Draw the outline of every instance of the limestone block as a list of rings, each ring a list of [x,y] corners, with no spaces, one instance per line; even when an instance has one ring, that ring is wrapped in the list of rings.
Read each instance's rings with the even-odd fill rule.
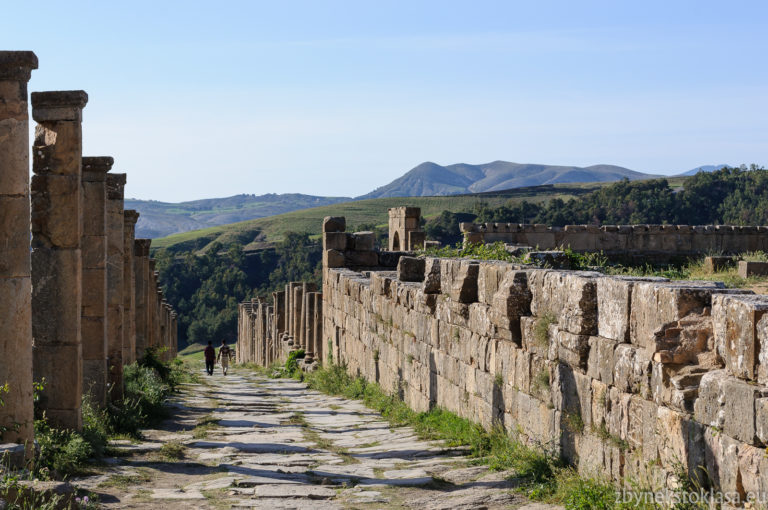
[[[614,352],[618,342],[612,339],[597,336],[589,338],[589,352],[587,366],[587,374],[594,379],[599,380],[607,384],[613,384],[614,356]]]
[[[768,398],[759,398],[755,400],[755,414],[756,424],[755,422],[757,436],[760,442],[764,444],[768,443]]]
[[[513,270],[511,264],[499,261],[482,261],[479,266],[478,277],[478,301],[485,304],[492,304],[494,294],[498,291],[499,285],[507,272]]]
[[[492,306],[491,315],[492,322],[499,327],[511,330],[514,340],[519,342],[520,338],[516,334],[519,329],[520,317],[530,315],[530,307],[532,295],[528,285],[528,273],[523,271],[506,270],[490,301]]]
[[[705,272],[709,273],[713,273],[721,271],[734,266],[735,262],[734,258],[729,256],[707,256],[704,260],[704,268]]]
[[[561,362],[579,370],[586,371],[589,352],[589,336],[573,334],[563,330],[558,329],[555,335],[557,346],[557,357]]]
[[[346,265],[351,266],[374,267],[379,266],[379,258],[377,252],[373,251],[348,251],[344,253],[344,260]]]
[[[739,261],[738,266],[738,273],[741,278],[747,278],[751,276],[761,276],[768,275],[768,262],[761,262]]]
[[[606,441],[599,437],[593,434],[584,434],[579,441],[579,452],[577,469],[580,475],[591,478],[603,478],[608,477],[612,480],[622,480],[623,459],[624,455],[620,448],[616,445]]]
[[[712,301],[713,331],[716,348],[721,355],[729,372],[737,377],[748,380],[758,380],[758,357],[760,352],[758,326],[759,321],[768,310],[768,296],[760,295],[729,295],[714,296]]]
[[[743,495],[743,487],[739,478],[739,443],[733,439],[715,429],[707,428],[704,432],[703,438],[705,457],[705,466],[708,475],[711,479],[715,488],[725,492],[735,493]]]
[[[521,333],[521,344],[523,349],[528,352],[544,358],[549,358],[549,348],[554,339],[551,336],[549,327],[546,328],[546,335],[543,321],[547,321],[545,318],[537,317],[520,317]]]
[[[28,226],[25,221],[29,219],[29,196],[0,196],[0,230],[3,234],[3,240],[0,244],[0,278],[12,278],[30,275],[30,264],[29,247],[30,243]],[[25,220],[23,229],[19,226],[20,219]],[[26,179],[26,170],[23,171]],[[7,179],[4,173],[3,179]],[[0,135],[0,142],[3,136]]]
[[[62,292],[69,296],[70,289],[79,289],[82,277],[80,262],[80,250],[62,250],[34,249],[31,255],[33,278],[32,308],[44,312],[35,315],[33,323],[33,334],[36,344],[75,343],[80,341],[80,328],[81,300],[62,299]],[[36,279],[34,275],[42,276]]]
[[[542,282],[540,276],[529,279],[532,292],[531,312],[535,315],[540,316],[552,314],[556,317],[561,328],[574,334],[593,335],[597,334],[597,281],[600,273],[588,272],[576,272],[551,271],[544,273]]]
[[[722,388],[724,383],[728,376],[726,370],[713,370],[704,374],[700,382],[698,397],[694,404],[694,416],[697,421],[708,426],[723,429],[725,420],[723,405],[724,405]]]
[[[31,186],[32,195],[31,208],[31,215],[32,229],[35,234],[32,245],[61,248],[79,248],[82,230],[82,221],[81,214],[75,213],[81,211],[81,192],[79,175],[33,175]],[[65,211],[72,212],[68,214],[59,213]]]
[[[375,248],[375,244],[376,238],[374,233],[370,231],[363,231],[352,234],[351,241],[351,246],[348,248],[357,251],[373,251]]]
[[[721,399],[723,403],[724,424],[723,431],[730,436],[739,440],[752,444],[756,443],[759,439],[756,433],[756,400],[768,396],[768,390],[728,376],[723,382],[721,389],[723,393]]]
[[[627,344],[619,344],[614,351],[614,359],[613,382],[616,387],[621,391],[627,393],[640,393],[647,394],[650,390],[651,362],[650,354],[646,350],[639,349]]]
[[[423,282],[424,280],[426,262],[424,258],[408,257],[401,257],[398,262],[397,268],[398,278],[400,281],[413,282]]]
[[[640,281],[669,281],[664,278],[657,278],[627,277],[617,276],[613,277],[598,278],[597,283],[598,330],[598,336],[615,340],[619,342],[629,342],[630,328],[630,315],[631,295],[634,284]]]
[[[458,264],[458,268],[455,264],[451,264],[451,284],[449,292],[449,297],[453,300],[460,303],[472,303],[477,302],[478,291],[477,282],[479,270],[479,265],[477,261],[469,260],[461,260]],[[444,277],[443,283],[447,282]]]
[[[532,375],[534,376],[537,374],[532,374],[531,371],[533,357],[531,353],[521,350],[516,352],[514,377],[513,384],[521,391],[525,393],[530,393],[531,381]],[[551,402],[551,396],[546,400]],[[548,387],[545,391],[549,391]]]
[[[557,426],[558,420],[558,415],[557,411],[546,404],[533,397],[518,391],[515,400],[517,407],[516,415],[517,419],[517,424],[524,434],[533,440],[543,444],[550,444],[558,439],[560,434]]]
[[[656,350],[656,333],[662,330],[664,326],[672,322],[677,321],[692,313],[703,315],[711,305],[712,293],[724,287],[720,282],[635,282],[631,296],[630,329],[630,339],[633,345],[645,348],[652,352]]]
[[[348,241],[349,234],[342,232],[327,232],[323,234],[323,250],[333,250],[344,251],[349,249],[350,242]]]
[[[326,216],[323,221],[322,230],[324,233],[331,232],[344,232],[346,227],[346,221],[344,217],[336,217]]]
[[[425,275],[422,289],[425,294],[439,294],[441,291],[441,259],[429,257],[425,259]]]
[[[345,259],[344,255],[341,251],[335,250],[327,250],[323,252],[323,266],[329,268],[340,268],[345,266]]]

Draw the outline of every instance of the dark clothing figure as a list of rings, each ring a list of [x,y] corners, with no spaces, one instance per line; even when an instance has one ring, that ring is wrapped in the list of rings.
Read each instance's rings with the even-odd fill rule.
[[[213,375],[214,370],[214,366],[216,359],[216,353],[214,347],[211,345],[209,345],[205,348],[204,353],[206,366],[206,370],[209,375]]]
[[[219,348],[218,359],[221,363],[223,372],[223,375],[227,376],[229,366],[229,362],[232,356],[232,352],[230,348],[226,344],[225,342],[222,342],[222,346]]]

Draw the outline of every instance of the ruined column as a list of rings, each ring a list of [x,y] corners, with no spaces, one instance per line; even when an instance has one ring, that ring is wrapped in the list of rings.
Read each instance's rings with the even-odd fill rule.
[[[314,361],[314,326],[315,304],[316,302],[315,297],[316,293],[312,292],[304,292],[304,298],[302,319],[303,327],[303,341],[305,352],[305,363],[310,363]]]
[[[313,320],[314,324],[313,329],[313,335],[312,340],[314,344],[313,352],[315,360],[322,362],[324,358],[323,354],[325,347],[323,337],[323,316],[322,309],[323,297],[322,293],[317,292],[313,294],[314,298],[314,315]]]
[[[123,293],[123,330],[124,334],[123,343],[123,356],[124,364],[130,364],[136,362],[136,321],[134,308],[135,296],[135,287],[133,253],[133,247],[135,236],[135,226],[140,214],[134,210],[123,210],[124,224],[124,235],[123,284],[124,288]]]
[[[123,209],[126,174],[107,174],[107,326],[108,348],[109,397],[113,402],[123,398],[123,376],[124,302],[123,298],[124,286],[124,220]]]
[[[134,260],[134,274],[135,284],[134,303],[136,354],[137,359],[143,357],[145,349],[148,347],[148,332],[147,289],[149,282],[149,254],[151,243],[151,239],[135,239],[133,248]]]
[[[82,428],[81,403],[82,399],[83,369],[81,336],[82,272],[81,247],[82,223],[82,111],[89,98],[84,91],[56,91],[32,93],[33,117],[37,122],[33,152],[33,176],[31,184],[32,264],[32,313],[34,378],[38,381],[45,379],[46,383],[39,403],[53,426],[77,430]]]
[[[293,345],[294,349],[302,349],[301,336],[300,332],[301,326],[301,312],[303,301],[303,289],[301,283],[293,288],[292,297],[292,308],[291,312],[292,316],[292,327]]]
[[[34,438],[32,390],[33,357],[32,351],[30,243],[29,231],[30,219],[29,166],[29,130],[27,85],[33,69],[37,69],[38,61],[34,53],[26,51],[1,51],[0,57],[0,360],[6,360],[0,363],[0,384],[8,383],[8,391],[2,394],[4,404],[0,409],[0,427],[8,427],[7,431],[0,435],[0,443],[8,442],[32,444]],[[27,454],[31,455],[34,448],[27,448]]]
[[[174,359],[178,354],[178,326],[177,319],[178,315],[175,311],[171,311],[171,343],[172,347],[171,354],[171,358]]]
[[[156,261],[153,259],[149,259],[148,264],[149,268],[147,290],[147,342],[149,347],[156,349],[157,347],[157,336],[155,316],[155,310],[157,294],[156,293],[157,289],[156,272]]]
[[[83,388],[97,405],[105,407],[107,394],[107,262],[106,209],[106,175],[113,166],[113,157],[83,157],[82,164],[83,219],[82,246],[82,303],[81,328],[83,367]]]

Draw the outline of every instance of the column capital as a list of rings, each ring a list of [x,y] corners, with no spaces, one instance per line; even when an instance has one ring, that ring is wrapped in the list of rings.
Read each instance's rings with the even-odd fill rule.
[[[26,82],[30,80],[32,70],[38,68],[38,59],[34,52],[30,51],[0,51],[0,81],[21,81]]]
[[[40,122],[73,121],[80,121],[82,110],[88,102],[88,96],[86,92],[82,90],[75,90],[73,91],[57,91],[35,92],[31,93],[32,105],[32,116],[35,121]]]
[[[126,183],[126,174],[113,174],[109,173],[106,175],[107,189],[107,198],[111,200],[122,200],[124,197],[124,187]]]
[[[107,156],[103,156],[99,157],[82,157],[82,177],[83,181],[94,182],[101,182],[106,180],[106,175],[111,169],[114,163],[114,158]]]
[[[124,217],[124,221],[132,226],[135,225],[139,218],[140,214],[138,211],[129,209],[123,211]]]
[[[141,257],[148,257],[150,252],[151,242],[153,240],[149,239],[140,238],[134,240],[134,256]]]

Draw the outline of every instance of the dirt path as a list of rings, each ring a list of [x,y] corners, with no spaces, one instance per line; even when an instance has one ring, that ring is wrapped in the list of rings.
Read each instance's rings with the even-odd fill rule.
[[[514,483],[505,481],[503,475],[472,465],[461,450],[448,448],[439,442],[420,440],[409,427],[392,428],[381,416],[357,402],[318,393],[293,380],[262,378],[242,368],[224,376],[205,377],[205,384],[186,385],[174,406],[174,416],[159,430],[146,430],[146,440],[140,443],[118,442],[121,455],[109,460],[101,475],[74,480],[75,485],[95,491],[106,508],[216,509],[221,508],[248,509],[252,508],[285,509],[299,508],[328,509],[418,508],[423,510],[444,509],[523,508],[527,510],[556,508],[548,505],[532,504],[513,492]]]

